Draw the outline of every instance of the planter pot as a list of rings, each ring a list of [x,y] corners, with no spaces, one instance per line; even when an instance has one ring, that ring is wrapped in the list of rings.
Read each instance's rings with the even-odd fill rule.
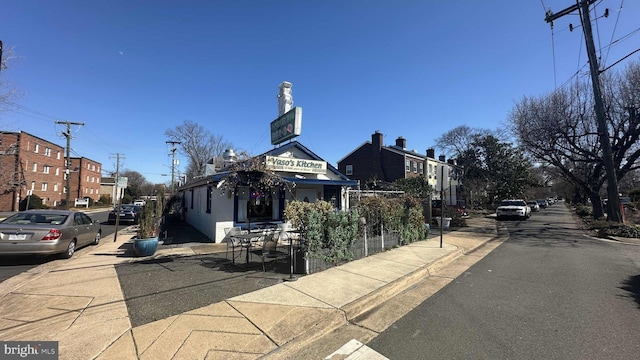
[[[450,226],[450,221],[451,223],[452,218],[445,217],[443,222],[441,225],[441,217],[436,217],[437,223],[438,223],[438,227],[443,229],[444,230],[449,230]]]
[[[133,246],[134,252],[139,256],[149,256],[153,255],[156,251],[158,246],[158,237],[153,238],[139,239],[134,239]]]

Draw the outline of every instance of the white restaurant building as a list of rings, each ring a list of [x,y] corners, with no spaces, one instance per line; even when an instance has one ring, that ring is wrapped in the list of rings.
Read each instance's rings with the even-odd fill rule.
[[[348,189],[358,185],[358,181],[350,180],[331,165],[297,141],[292,141],[258,156],[270,170],[293,186],[284,188],[274,187],[269,191],[261,192],[245,187],[239,187],[235,193],[224,186],[225,177],[230,173],[223,171],[191,182],[178,190],[183,198],[183,210],[185,221],[216,243],[222,242],[225,236],[225,229],[236,226],[242,227],[279,224],[284,222],[284,210],[288,202],[295,200],[310,202],[321,200],[329,201],[337,209],[349,209]]]

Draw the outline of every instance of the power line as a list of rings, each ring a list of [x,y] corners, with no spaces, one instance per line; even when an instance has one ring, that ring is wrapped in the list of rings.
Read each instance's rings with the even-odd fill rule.
[[[621,0],[620,5],[614,26],[611,36],[610,42],[608,46],[607,53],[604,60],[604,63],[606,63],[608,59],[609,51],[610,51],[614,36],[617,29],[617,25],[618,25],[623,6],[624,0]]]

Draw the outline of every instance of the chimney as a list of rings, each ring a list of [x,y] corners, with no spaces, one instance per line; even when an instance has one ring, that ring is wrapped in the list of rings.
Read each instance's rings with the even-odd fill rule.
[[[378,153],[380,152],[382,148],[383,138],[383,134],[376,130],[374,134],[372,134],[372,141],[373,149],[374,153]]]
[[[401,136],[396,139],[396,145],[397,147],[401,147],[402,149],[406,149],[406,139]]]
[[[435,159],[435,150],[432,148],[430,148],[426,150],[426,156],[429,158]]]
[[[445,162],[446,160],[446,156],[444,155],[440,155],[439,158],[440,161]]]

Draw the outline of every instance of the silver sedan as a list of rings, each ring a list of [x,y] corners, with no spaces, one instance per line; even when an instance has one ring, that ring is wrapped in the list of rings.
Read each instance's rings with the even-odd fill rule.
[[[76,249],[89,244],[97,245],[101,237],[101,228],[98,221],[93,221],[89,216],[82,212],[67,210],[28,210],[13,214],[0,222],[0,255],[20,255],[37,254],[42,255],[59,254],[64,258],[72,257]]]

